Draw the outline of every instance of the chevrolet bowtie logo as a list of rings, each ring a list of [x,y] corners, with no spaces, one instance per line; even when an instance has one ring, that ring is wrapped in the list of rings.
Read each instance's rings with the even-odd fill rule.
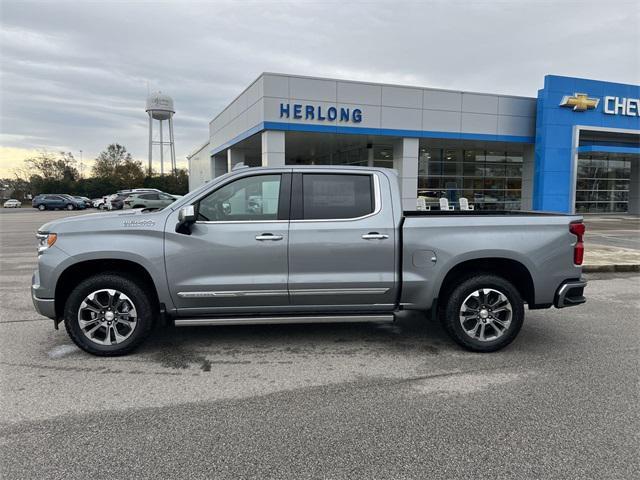
[[[595,109],[598,105],[600,99],[594,98],[589,98],[587,94],[583,93],[575,93],[574,96],[569,96],[567,95],[563,97],[561,103],[560,101],[560,106],[567,107],[571,108],[572,107],[574,111],[578,111],[582,112],[591,109]]]

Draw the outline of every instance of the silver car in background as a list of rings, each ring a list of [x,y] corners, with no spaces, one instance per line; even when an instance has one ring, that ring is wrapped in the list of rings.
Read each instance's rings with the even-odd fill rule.
[[[22,204],[21,202],[16,199],[10,199],[6,201],[5,201],[3,205],[3,208],[21,208]]]
[[[124,201],[123,209],[135,209],[139,208],[150,209],[161,209],[173,203],[183,196],[172,195],[162,192],[143,192],[141,193],[131,193]]]

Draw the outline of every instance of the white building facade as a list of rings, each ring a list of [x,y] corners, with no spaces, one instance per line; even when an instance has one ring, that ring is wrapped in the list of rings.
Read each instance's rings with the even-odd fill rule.
[[[554,166],[546,167],[548,174],[536,165],[547,165],[538,158],[537,142],[542,145],[548,125],[536,125],[542,95],[551,95],[555,85],[566,77],[545,77],[548,93],[543,88],[535,98],[466,92],[268,73],[263,73],[209,123],[209,140],[189,156],[190,189],[194,189],[211,179],[227,172],[240,162],[250,166],[317,165],[375,166],[393,168],[399,172],[404,209],[415,209],[418,197],[422,197],[426,204],[437,204],[439,198],[446,197],[455,207],[462,196],[481,209],[542,209],[572,212],[581,193],[576,194],[576,172],[568,172],[566,186],[560,198],[550,184],[547,192],[541,179],[553,174]],[[631,178],[630,165],[638,163],[637,132],[631,129],[621,137],[626,150],[615,159],[620,160],[620,186]],[[616,203],[583,202],[578,208],[628,209],[621,196]],[[573,164],[577,149],[566,162]],[[555,105],[563,115],[563,105]]]

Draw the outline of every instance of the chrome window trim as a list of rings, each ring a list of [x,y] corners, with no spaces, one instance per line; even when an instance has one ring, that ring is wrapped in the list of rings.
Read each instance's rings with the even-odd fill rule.
[[[357,221],[371,217],[379,214],[382,209],[382,199],[380,183],[379,172],[375,171],[364,171],[353,169],[342,169],[338,170],[325,166],[314,166],[314,168],[297,169],[290,167],[279,168],[272,171],[267,171],[259,172],[242,170],[240,175],[234,175],[226,181],[212,189],[202,193],[202,195],[191,201],[190,205],[194,205],[201,200],[215,191],[239,179],[250,176],[275,175],[282,175],[287,173],[316,174],[353,174],[373,176],[374,182],[374,211],[364,216],[348,218],[328,219],[272,220],[246,220],[224,221],[197,221],[193,224],[245,224],[268,223],[299,223],[322,222],[346,222]]]
[[[350,171],[338,172],[334,171],[324,171],[313,172],[300,172],[304,175],[306,173],[312,174],[316,173],[320,174],[351,175],[356,174],[373,176],[374,182],[374,209],[371,213],[358,217],[345,218],[327,219],[304,219],[290,220],[290,223],[304,223],[327,222],[349,222],[362,220],[377,215],[382,209],[380,180],[377,172],[366,172],[368,173]]]
[[[234,221],[196,221],[195,224],[257,224],[262,223],[277,224],[279,223],[286,224],[290,222],[287,220],[238,220]]]

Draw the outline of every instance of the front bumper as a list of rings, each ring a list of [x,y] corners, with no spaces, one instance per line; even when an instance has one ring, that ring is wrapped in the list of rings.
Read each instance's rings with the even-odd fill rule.
[[[35,309],[39,314],[55,320],[56,319],[55,304],[55,299],[39,298],[37,295],[40,288],[39,275],[37,269],[33,275],[32,279],[31,292],[32,301],[34,305]]]
[[[554,306],[557,308],[562,308],[580,305],[586,302],[586,298],[584,296],[584,289],[587,284],[586,279],[582,278],[579,280],[572,280],[563,282],[558,289],[555,295],[554,302]]]

